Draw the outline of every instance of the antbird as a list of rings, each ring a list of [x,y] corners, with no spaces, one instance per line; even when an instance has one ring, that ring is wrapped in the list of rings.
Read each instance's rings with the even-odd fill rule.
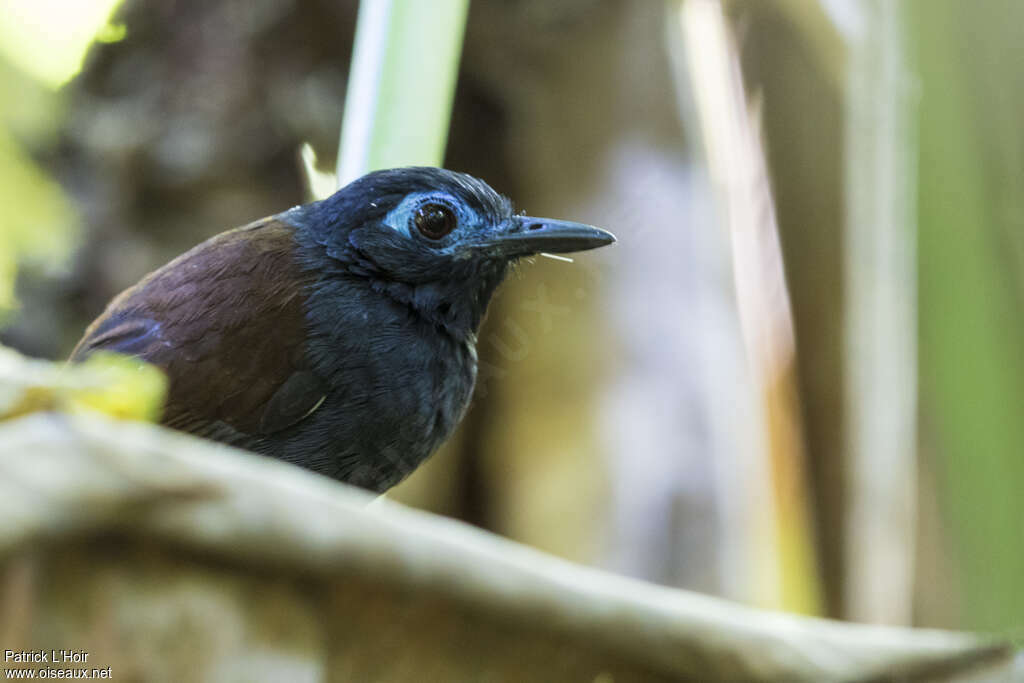
[[[378,492],[391,488],[428,457],[450,434],[466,410],[477,374],[476,334],[490,299],[514,260],[540,252],[572,252],[614,243],[612,234],[583,224],[513,214],[512,204],[478,178],[437,168],[415,167],[371,172],[328,197],[217,235],[163,266],[117,296],[89,327],[71,355],[72,362],[101,349],[135,355],[162,368],[169,377],[169,393],[162,422],[167,426],[304,466],[328,476]]]

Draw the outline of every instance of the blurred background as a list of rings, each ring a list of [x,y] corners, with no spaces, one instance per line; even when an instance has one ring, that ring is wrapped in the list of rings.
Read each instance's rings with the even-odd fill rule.
[[[451,78],[437,76],[438,106],[403,104],[404,129],[432,111],[448,134],[432,139],[446,167],[479,175],[530,213],[589,222],[616,232],[620,244],[564,263],[543,259],[522,266],[495,298],[480,340],[481,371],[473,406],[452,442],[389,497],[480,526],[579,563],[772,608],[872,622],[983,629],[1024,641],[1024,403],[1024,3],[1013,0],[470,0],[446,0],[451,11],[386,49],[426,63],[454,45]],[[175,255],[217,232],[307,201],[336,164],[342,120],[353,101],[350,72],[359,8],[354,0],[43,0],[0,0],[0,342],[33,356],[62,360],[111,296]]]

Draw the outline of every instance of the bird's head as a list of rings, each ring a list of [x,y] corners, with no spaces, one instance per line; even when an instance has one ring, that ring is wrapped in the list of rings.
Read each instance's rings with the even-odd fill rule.
[[[517,259],[542,252],[560,253],[587,250],[615,242],[612,234],[584,224],[514,214],[511,202],[474,176],[431,167],[409,167],[374,172],[357,179],[324,200],[299,207],[283,214],[281,218],[299,227],[319,246],[334,264],[350,274],[365,277],[375,288],[412,307],[436,324],[457,335],[475,332],[495,288],[505,277],[509,264]]]

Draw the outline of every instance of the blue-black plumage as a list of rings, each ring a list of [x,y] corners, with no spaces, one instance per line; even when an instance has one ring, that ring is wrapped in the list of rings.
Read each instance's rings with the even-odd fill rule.
[[[476,177],[436,168],[414,167],[371,172],[329,197],[216,236],[152,273],[117,297],[87,331],[71,356],[76,361],[99,349],[129,352],[163,368],[171,382],[163,424],[308,467],[323,474],[376,491],[384,491],[405,477],[449,436],[468,406],[476,375],[476,333],[494,291],[515,259],[540,252],[572,252],[613,243],[612,234],[584,224],[516,215],[510,202]]]

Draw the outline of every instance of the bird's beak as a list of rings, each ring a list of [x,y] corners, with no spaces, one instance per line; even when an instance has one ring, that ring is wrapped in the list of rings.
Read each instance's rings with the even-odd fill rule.
[[[552,219],[523,216],[513,216],[500,233],[491,236],[477,245],[496,255],[507,257],[531,255],[542,252],[561,253],[582,251],[596,248],[613,243],[617,240],[611,233],[585,224]]]

